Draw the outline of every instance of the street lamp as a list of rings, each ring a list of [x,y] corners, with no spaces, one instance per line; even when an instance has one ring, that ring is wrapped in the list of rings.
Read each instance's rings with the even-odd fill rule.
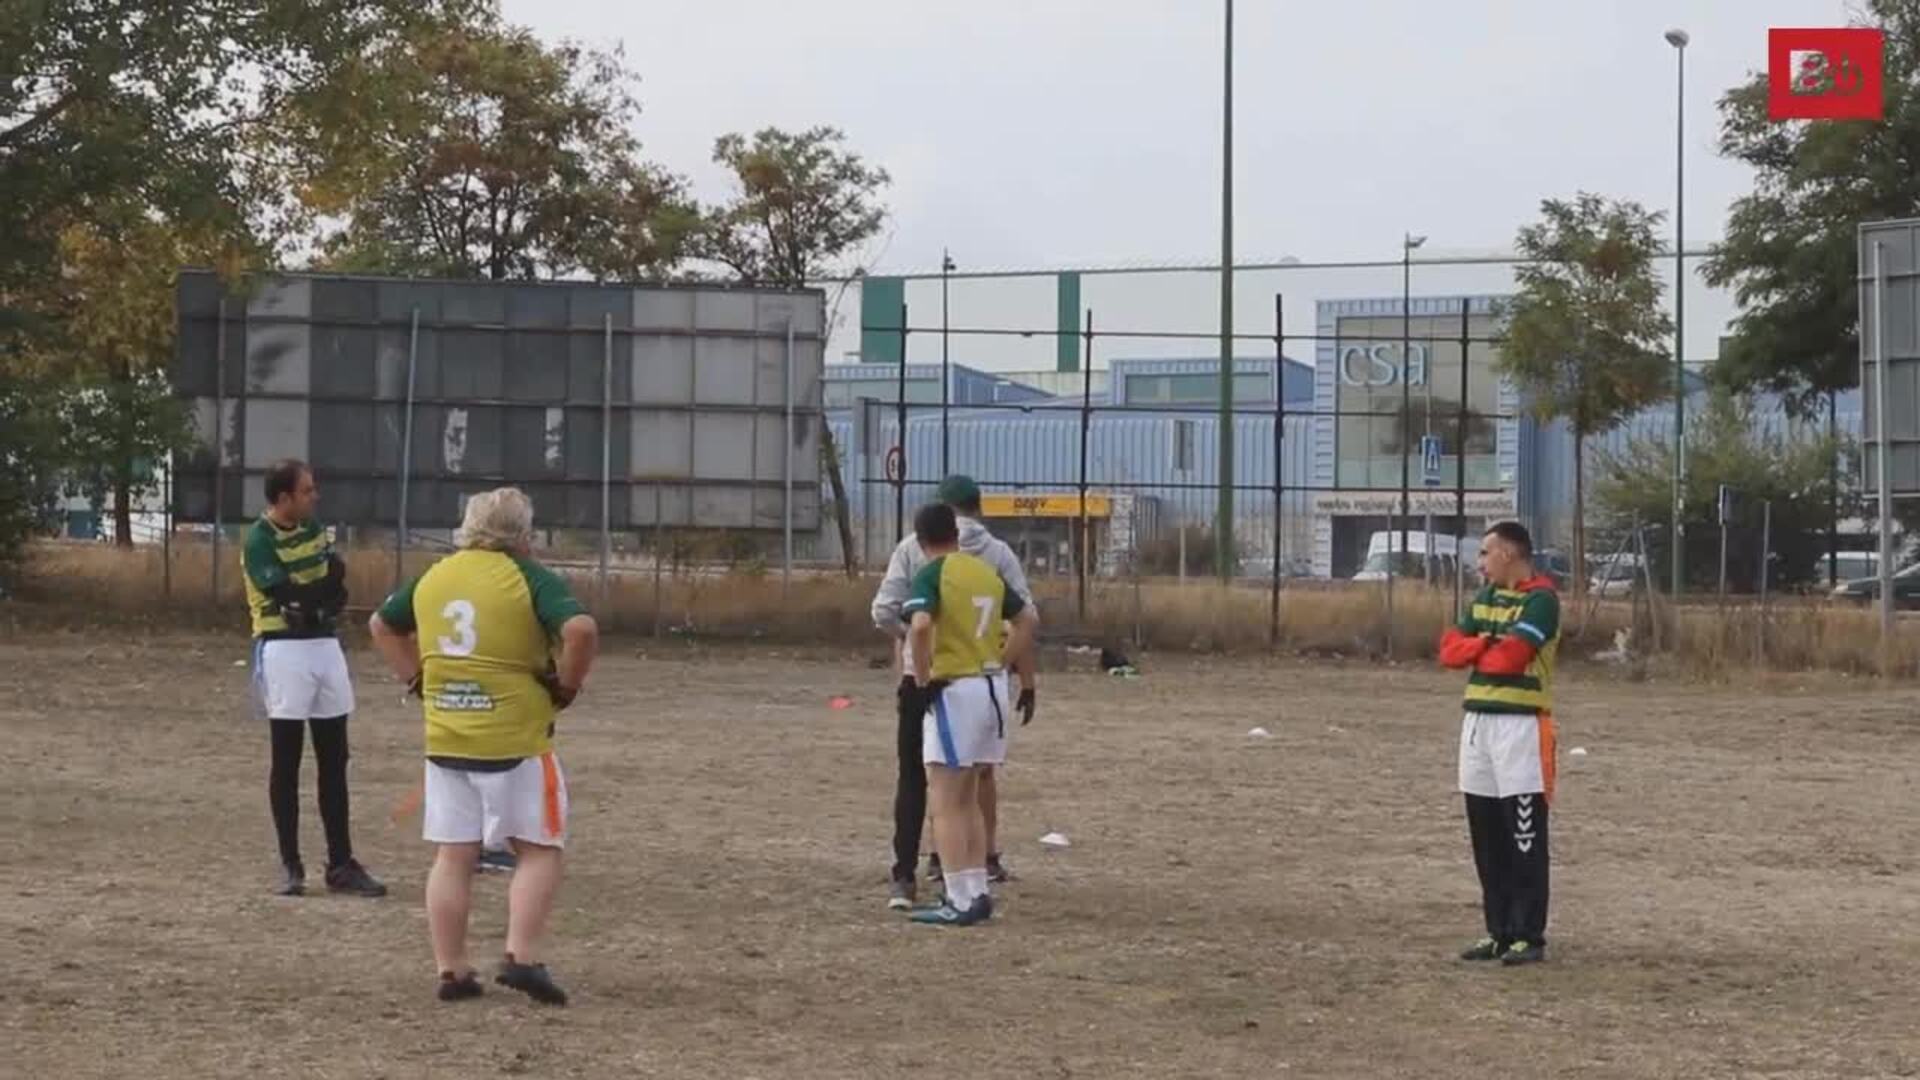
[[[1675,321],[1674,359],[1674,460],[1673,469],[1671,553],[1671,591],[1677,603],[1684,590],[1684,529],[1682,521],[1684,507],[1686,386],[1684,360],[1684,180],[1684,55],[1691,38],[1685,30],[1669,29],[1664,36],[1676,54],[1676,185],[1674,253],[1675,265],[1674,301]]]
[[[1401,521],[1399,550],[1403,559],[1408,551],[1408,542],[1410,507],[1410,458],[1408,440],[1411,433],[1410,348],[1410,265],[1412,252],[1424,244],[1427,238],[1407,233],[1403,238],[1403,334],[1399,365],[1399,378],[1402,388],[1402,404],[1399,439],[1402,445],[1402,458],[1400,504]],[[1390,574],[1393,559],[1389,558]]]
[[[941,474],[943,478],[951,474],[949,463],[950,440],[949,429],[949,411],[951,376],[950,371],[948,297],[949,276],[957,267],[947,250],[943,248],[941,269],[942,299],[942,312],[941,343],[942,347],[941,434]]]

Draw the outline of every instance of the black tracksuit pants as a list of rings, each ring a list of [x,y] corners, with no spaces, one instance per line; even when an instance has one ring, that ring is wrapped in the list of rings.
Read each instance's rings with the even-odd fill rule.
[[[926,709],[925,693],[916,686],[911,677],[902,678],[898,691],[898,720],[897,739],[898,773],[894,803],[894,832],[893,843],[895,859],[892,869],[893,879],[912,879],[916,873],[922,829],[927,807],[927,780],[923,757],[923,721]]]
[[[1548,803],[1543,793],[1496,798],[1466,794],[1466,814],[1482,893],[1487,934],[1503,947],[1518,942],[1544,946],[1549,897]]]

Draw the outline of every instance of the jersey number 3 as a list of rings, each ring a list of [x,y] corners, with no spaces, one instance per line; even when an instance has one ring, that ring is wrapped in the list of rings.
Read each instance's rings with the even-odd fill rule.
[[[440,636],[436,642],[442,655],[461,657],[472,655],[477,645],[477,634],[474,623],[476,612],[472,603],[465,600],[453,600],[446,604],[441,613],[442,617],[451,621],[454,637]]]

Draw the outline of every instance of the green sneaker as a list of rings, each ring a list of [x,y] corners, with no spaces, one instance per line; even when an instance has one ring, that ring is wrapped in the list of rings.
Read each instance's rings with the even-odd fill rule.
[[[1460,953],[1458,958],[1464,961],[1492,961],[1500,958],[1504,948],[1499,942],[1490,937],[1483,937]]]
[[[987,921],[992,915],[992,905],[990,897],[982,896],[968,909],[963,911],[944,901],[937,905],[916,910],[909,916],[912,922],[925,925],[950,926],[971,926]]]
[[[1513,943],[1500,957],[1500,961],[1503,966],[1517,966],[1536,963],[1544,961],[1546,946],[1542,944],[1534,944],[1522,941]]]

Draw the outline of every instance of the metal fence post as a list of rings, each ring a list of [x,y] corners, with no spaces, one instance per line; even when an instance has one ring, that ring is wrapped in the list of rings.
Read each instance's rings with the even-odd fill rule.
[[[600,500],[600,522],[598,583],[600,602],[605,606],[609,601],[609,576],[611,549],[611,524],[610,501],[612,479],[611,470],[611,446],[613,333],[610,313],[603,313],[603,378],[602,423],[602,470]]]
[[[789,317],[786,329],[784,378],[785,412],[785,449],[783,455],[783,548],[782,580],[783,594],[790,589],[793,558],[793,512],[794,389],[793,385],[794,327]]]
[[[1286,371],[1283,294],[1276,293],[1274,300],[1275,334],[1275,368],[1273,382],[1275,404],[1274,419],[1273,464],[1274,532],[1271,546],[1272,562],[1269,639],[1270,647],[1277,649],[1280,641],[1280,605],[1282,540],[1284,519],[1283,502],[1285,489],[1284,474],[1285,377]]]
[[[417,353],[419,310],[415,305],[410,314],[406,395],[403,416],[399,478],[394,576],[394,586],[397,590],[404,578],[404,555],[409,533],[410,481],[417,372]]]
[[[1457,620],[1463,612],[1464,546],[1466,531],[1466,466],[1469,420],[1470,323],[1471,305],[1469,298],[1462,297],[1460,341],[1460,398],[1457,411],[1456,441],[1456,511],[1455,534],[1456,565],[1452,590],[1454,614]]]
[[[225,518],[224,494],[225,478],[225,461],[228,436],[225,407],[225,392],[227,309],[226,297],[222,297],[217,304],[216,348],[216,381],[214,431],[214,457],[213,526],[211,533],[209,592],[210,604],[217,606],[219,597],[219,571],[221,531]]]
[[[1080,541],[1077,562],[1077,608],[1079,621],[1083,630],[1087,619],[1088,564],[1090,541],[1088,506],[1088,467],[1091,415],[1091,379],[1093,363],[1093,313],[1090,308],[1085,315],[1083,378],[1083,394],[1079,456],[1079,523]]]
[[[895,447],[898,451],[899,477],[894,481],[896,492],[896,544],[905,536],[905,491],[908,474],[907,441],[907,405],[906,401],[907,365],[908,307],[902,303],[899,314],[900,358],[897,386],[896,414],[897,426]]]

